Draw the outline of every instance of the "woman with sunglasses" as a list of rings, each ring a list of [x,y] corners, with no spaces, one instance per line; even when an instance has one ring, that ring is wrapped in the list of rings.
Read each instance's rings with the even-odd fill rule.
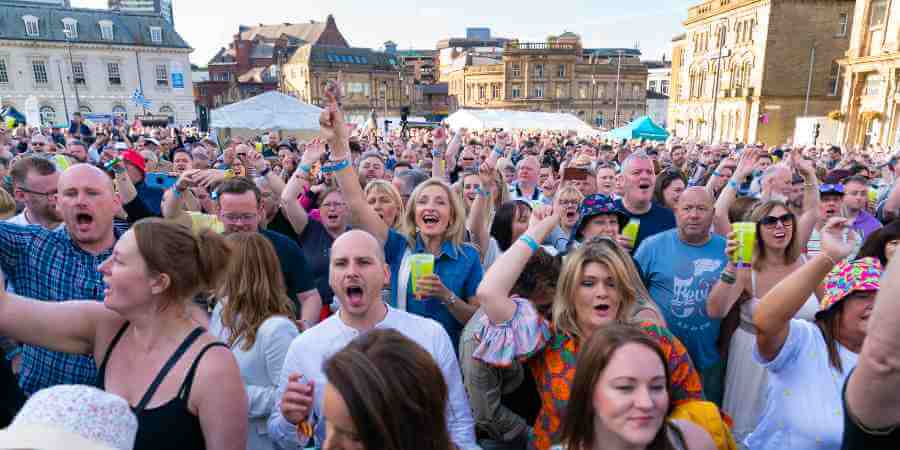
[[[731,338],[729,347],[723,408],[734,420],[733,432],[738,443],[754,428],[763,405],[767,373],[752,360],[752,349],[756,340],[752,317],[760,299],[783,279],[806,263],[806,258],[801,255],[796,218],[783,201],[769,200],[754,207],[748,215],[748,221],[756,224],[756,237],[752,267],[748,270],[737,267],[732,258],[739,246],[734,233],[729,233],[726,251],[729,262],[720,279],[712,289],[707,301],[707,314],[712,318],[724,318],[737,303],[740,309],[740,325]],[[796,317],[812,321],[818,304],[816,295],[810,295]]]
[[[481,343],[473,353],[475,360],[498,367],[508,367],[515,360],[525,363],[533,373],[542,397],[542,406],[529,443],[531,449],[546,450],[562,442],[561,420],[569,400],[575,373],[575,361],[582,346],[598,330],[615,323],[634,323],[662,347],[667,360],[673,388],[673,400],[676,405],[703,398],[701,382],[682,344],[666,329],[651,322],[641,321],[634,312],[639,294],[632,280],[637,278],[636,269],[629,255],[610,239],[602,238],[587,242],[568,256],[561,272],[550,318],[541,316],[530,301],[509,294],[538,245],[560,221],[559,215],[550,213],[549,208],[541,208],[533,217],[531,227],[490,268],[478,288],[477,295],[485,315]]]

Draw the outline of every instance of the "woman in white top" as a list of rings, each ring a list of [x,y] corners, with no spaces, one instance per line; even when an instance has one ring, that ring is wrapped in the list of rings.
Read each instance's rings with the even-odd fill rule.
[[[210,321],[210,332],[229,345],[237,360],[248,397],[248,423],[247,450],[266,450],[275,448],[267,433],[266,422],[275,404],[275,393],[288,348],[293,340],[299,333],[296,325],[289,317],[293,317],[277,255],[270,241],[259,233],[236,233],[228,236],[227,240],[232,250],[230,269]]]
[[[751,350],[756,340],[752,317],[760,299],[774,286],[805,263],[806,259],[801,254],[801,245],[797,230],[798,220],[790,211],[785,203],[777,200],[770,200],[759,204],[749,212],[747,221],[756,223],[756,240],[751,270],[737,268],[731,257],[738,246],[735,235],[730,233],[727,251],[729,262],[723,276],[711,290],[707,302],[707,313],[712,318],[724,318],[737,302],[740,309],[740,325],[731,338],[729,346],[723,408],[734,420],[733,432],[738,443],[756,426],[763,405],[766,382],[766,371],[752,360]],[[810,295],[796,317],[812,321],[818,305],[816,295]]]
[[[880,263],[874,258],[863,258],[850,263],[843,261],[854,249],[855,242],[842,238],[850,222],[844,218],[831,218],[822,229],[822,252],[773,288],[762,298],[753,318],[757,333],[753,354],[754,360],[766,368],[768,377],[765,405],[758,425],[744,442],[753,450],[812,449],[836,450],[841,448],[844,420],[842,389],[847,378],[856,365],[859,352],[866,337],[868,321],[872,311],[882,272]],[[824,279],[825,292],[814,323],[793,318],[811,293],[822,284]]]

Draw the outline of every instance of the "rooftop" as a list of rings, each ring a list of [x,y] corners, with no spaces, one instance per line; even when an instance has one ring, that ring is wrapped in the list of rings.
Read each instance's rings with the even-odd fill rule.
[[[0,40],[18,40],[52,42],[67,42],[66,35],[63,30],[63,19],[70,18],[77,22],[77,35],[71,42],[111,45],[125,45],[190,49],[190,45],[178,34],[169,22],[157,15],[116,11],[103,9],[69,8],[57,5],[6,0],[0,0]],[[32,36],[26,33],[24,16],[33,16],[37,18],[39,32],[37,36]],[[102,39],[99,21],[108,21],[113,23],[113,40]],[[150,27],[159,27],[161,31],[161,42],[152,42],[150,32]]]

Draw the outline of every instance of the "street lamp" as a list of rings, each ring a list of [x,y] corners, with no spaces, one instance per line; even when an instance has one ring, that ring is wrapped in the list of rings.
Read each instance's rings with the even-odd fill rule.
[[[71,49],[71,38],[72,40],[71,30],[67,28],[64,28],[63,33],[65,37],[66,46],[67,50],[71,74],[73,83],[74,91],[76,98],[76,109],[79,113],[81,110],[81,106],[77,80],[75,76],[73,60]]]
[[[616,81],[615,103],[615,107],[614,128],[619,128],[619,104],[620,90],[621,68],[622,55],[623,51],[622,49],[617,50],[618,55],[618,59]]]
[[[713,94],[713,105],[711,122],[709,143],[712,144],[714,140],[716,123],[717,105],[721,75],[722,69],[721,71],[722,59],[724,58],[723,49],[726,40],[728,19],[723,19],[719,21],[719,32],[717,36],[719,47],[718,54],[716,55],[717,61],[717,71],[715,80]]]

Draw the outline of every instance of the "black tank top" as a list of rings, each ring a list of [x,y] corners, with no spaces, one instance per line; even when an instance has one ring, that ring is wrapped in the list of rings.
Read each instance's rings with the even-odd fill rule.
[[[199,362],[207,350],[216,346],[226,346],[219,342],[211,343],[202,348],[193,362],[176,397],[161,406],[151,409],[145,409],[159,387],[174,365],[204,331],[203,327],[196,327],[182,343],[162,368],[136,407],[131,407],[138,420],[138,427],[134,450],[205,450],[205,442],[198,417],[189,411],[188,401],[193,380]],[[105,391],[105,371],[107,362],[112,352],[129,325],[127,321],[113,339],[99,368],[98,387]]]

